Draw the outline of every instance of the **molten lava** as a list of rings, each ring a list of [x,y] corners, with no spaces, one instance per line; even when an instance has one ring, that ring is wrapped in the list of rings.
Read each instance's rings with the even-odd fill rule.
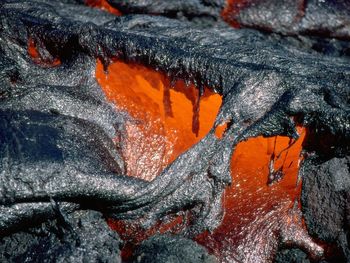
[[[119,10],[111,6],[107,1],[108,0],[85,0],[85,4],[91,7],[95,8],[99,8],[117,16],[121,16],[122,14]]]
[[[117,109],[128,114],[124,138],[120,138],[120,146],[126,165],[128,175],[148,180],[154,179],[165,167],[182,153],[201,140],[211,129],[222,101],[220,95],[214,93],[206,88],[201,96],[195,86],[191,84],[187,85],[182,81],[172,83],[166,76],[160,73],[139,65],[131,65],[117,61],[108,66],[108,74],[103,69],[102,63],[97,62],[96,77],[108,99],[116,105]]]
[[[28,53],[29,55],[35,63],[44,67],[53,67],[57,66],[61,64],[61,62],[58,58],[54,57],[52,57],[50,53],[46,50],[45,49],[41,49],[41,53],[42,52],[46,53],[44,57],[42,53],[41,54],[38,48],[38,43],[35,42],[33,38],[29,38],[28,43]]]
[[[296,140],[280,136],[268,138],[258,137],[239,143],[234,152],[231,162],[231,169],[233,185],[227,189],[223,203],[225,211],[225,217],[220,227],[213,234],[204,233],[196,239],[212,251],[223,262],[270,262],[281,240],[287,244],[298,244],[310,251],[320,252],[321,248],[314,244],[307,234],[298,204],[300,192],[300,182],[298,182],[298,174],[302,145],[305,135],[305,129],[299,128],[300,138]],[[201,95],[194,85],[187,85],[182,81],[172,83],[165,75],[142,66],[117,61],[108,66],[108,72],[104,71],[102,63],[98,61],[96,71],[96,77],[108,99],[115,104],[117,110],[125,112],[127,119],[124,138],[116,139],[116,144],[120,146],[126,165],[128,175],[151,181],[171,162],[205,136],[212,127],[222,101],[221,96],[212,92],[208,89]],[[175,217],[174,221],[143,232],[137,225],[124,225],[123,222],[110,220],[110,226],[130,241],[137,242],[157,232],[165,232],[181,224],[181,217]],[[218,139],[222,138],[228,124],[224,123],[216,127],[215,134]]]
[[[322,249],[314,243],[309,237],[302,218],[298,202],[300,196],[301,184],[298,180],[298,174],[302,145],[305,135],[305,129],[299,129],[300,139],[293,141],[287,137],[279,136],[267,138],[262,137],[252,138],[244,142],[239,143],[234,152],[231,162],[232,185],[226,192],[223,204],[225,209],[225,217],[220,227],[211,234],[205,234],[199,237],[198,241],[210,249],[223,262],[271,262],[280,242],[292,245],[298,245],[317,256],[322,253]]]
[[[226,5],[221,14],[222,18],[227,22],[233,27],[236,28],[240,28],[240,25],[238,21],[236,20],[235,16],[239,14],[240,10],[249,5],[252,1],[253,0],[227,0]]]

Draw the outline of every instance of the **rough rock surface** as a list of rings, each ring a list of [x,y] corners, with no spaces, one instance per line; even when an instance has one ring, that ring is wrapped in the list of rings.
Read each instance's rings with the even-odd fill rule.
[[[132,262],[137,263],[151,263],[155,262],[162,263],[179,263],[183,262],[194,263],[217,263],[216,259],[212,256],[209,255],[205,248],[204,248],[193,241],[182,237],[170,235],[157,235],[159,236],[154,236],[147,240],[141,243],[134,253],[133,260]]]
[[[342,158],[349,155],[350,124],[349,101],[350,66],[348,56],[325,56],[323,51],[307,50],[311,40],[305,39],[297,45],[290,39],[277,36],[268,36],[253,30],[235,30],[220,23],[211,28],[195,27],[193,23],[166,18],[161,16],[133,15],[118,17],[83,5],[45,0],[19,1],[7,0],[0,3],[0,229],[1,235],[17,235],[18,227],[32,226],[57,217],[51,202],[64,203],[63,210],[70,213],[81,208],[101,211],[104,215],[117,218],[141,218],[144,226],[149,227],[169,213],[184,210],[191,215],[190,225],[183,234],[192,236],[204,230],[212,230],[221,223],[222,215],[221,202],[224,189],[230,182],[230,158],[236,144],[250,137],[257,136],[287,135],[294,138],[298,136],[296,129],[297,122],[307,127],[311,135],[307,139],[308,149],[321,157],[325,149],[332,149],[326,154],[330,158]],[[199,89],[208,86],[223,95],[223,103],[213,128],[204,139],[177,159],[151,183],[124,176],[124,163],[113,140],[123,131],[126,118],[131,118],[115,110],[106,99],[94,77],[95,62],[99,58],[106,66],[114,58],[145,65],[168,74],[173,79],[181,78],[195,83]],[[231,123],[222,139],[217,139],[214,133],[215,127],[224,122]],[[39,64],[28,55],[28,45],[32,40],[40,58]],[[305,161],[304,168],[313,171],[321,165],[328,167],[329,163],[319,164]],[[331,138],[320,144],[318,138]]]
[[[310,234],[328,243],[336,244],[339,250],[339,254],[343,257],[343,260],[350,258],[350,244],[349,233],[350,225],[348,220],[349,216],[350,176],[350,163],[349,156],[345,158],[333,158],[318,165],[316,160],[313,161],[317,163],[309,166],[304,170],[302,195],[301,199],[306,223]]]
[[[124,14],[144,14],[161,15],[174,18],[181,19],[189,20],[210,21],[216,21],[220,19],[220,13],[224,5],[224,0],[182,0],[178,1],[150,0],[141,0],[143,1],[135,0],[124,0],[120,1],[118,0],[108,0],[108,2],[119,10]]]
[[[350,40],[350,6],[348,0],[325,0],[321,1],[317,0],[276,1],[272,0],[246,0],[236,3],[234,2],[224,18],[229,22],[238,24],[244,27],[249,27],[291,35],[318,35]]]
[[[105,220],[100,213],[91,211],[81,211],[70,214],[66,214],[61,211],[59,204],[53,203],[52,205],[57,214],[57,219],[42,224],[41,227],[27,229],[16,233],[10,236],[4,237],[0,240],[0,261],[4,262],[99,262],[120,263],[120,249],[122,242],[119,238],[118,234],[110,229]]]
[[[306,253],[298,249],[286,249],[279,251],[280,252],[276,255],[275,262],[276,263],[310,263],[310,261]]]

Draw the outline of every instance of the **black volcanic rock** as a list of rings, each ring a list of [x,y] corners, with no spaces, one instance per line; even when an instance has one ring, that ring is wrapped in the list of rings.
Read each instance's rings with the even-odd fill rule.
[[[274,262],[277,263],[310,263],[310,261],[308,258],[307,254],[299,249],[285,249],[278,252],[280,253],[277,254]]]
[[[182,237],[164,234],[165,235],[158,235],[154,236],[147,240],[141,243],[136,249],[134,253],[132,262],[137,263],[151,263],[155,262],[162,263],[179,263],[183,262],[192,263],[217,263],[215,257],[209,255],[205,248],[204,248],[193,241]]]
[[[347,219],[349,213],[348,209],[350,192],[350,161],[348,157],[343,158],[334,158],[320,164],[315,164],[307,166],[303,173],[303,186],[301,200],[306,223],[310,234],[328,243],[333,243],[337,245],[340,253],[348,260],[350,257],[349,243],[350,245],[349,233],[350,225]]]
[[[198,20],[205,24],[207,20],[213,22],[220,19],[220,13],[224,5],[224,0],[180,0],[176,1],[168,0],[141,0],[143,1],[135,0],[107,0],[111,5],[119,10],[124,14],[141,14],[160,15],[168,17],[193,21],[194,20]]]
[[[243,27],[249,27],[290,35],[319,35],[325,37],[331,37],[350,40],[350,6],[348,0],[306,0],[286,1],[264,0],[247,0],[241,5],[237,4],[236,10],[228,14],[226,20],[233,21]]]
[[[111,230],[100,213],[91,211],[81,211],[70,214],[63,213],[56,207],[57,219],[42,224],[40,228],[31,228],[0,239],[0,258],[1,262],[98,262],[121,263],[120,252],[120,247],[122,243],[117,233]],[[53,204],[54,208],[60,204]]]

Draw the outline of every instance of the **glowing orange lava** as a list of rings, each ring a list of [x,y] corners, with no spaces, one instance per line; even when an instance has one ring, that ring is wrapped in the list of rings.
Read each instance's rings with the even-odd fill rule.
[[[139,65],[131,65],[117,61],[108,66],[108,73],[104,72],[102,62],[97,62],[96,77],[108,99],[115,104],[118,109],[129,114],[131,118],[127,122],[125,136],[120,142],[123,155],[126,165],[128,175],[151,181],[171,162],[205,136],[212,127],[221,104],[221,96],[206,89],[203,95],[199,96],[198,89],[193,85],[186,86],[182,80],[171,85],[169,78],[160,73]]]
[[[212,233],[205,233],[198,237],[197,241],[203,244],[223,262],[271,262],[281,240],[286,244],[296,242],[310,251],[319,249],[308,236],[298,204],[300,192],[300,185],[297,181],[302,145],[305,135],[305,129],[299,128],[300,138],[296,141],[286,137],[278,136],[269,138],[259,137],[250,139],[237,145],[231,161],[231,169],[233,185],[227,189],[223,203],[225,211],[225,217],[220,227]],[[116,140],[116,144],[120,147],[125,161],[128,175],[151,181],[171,162],[206,135],[212,127],[222,101],[221,96],[206,89],[203,95],[199,96],[198,89],[193,85],[186,86],[183,81],[178,81],[172,85],[168,77],[158,72],[139,65],[117,61],[108,66],[108,74],[104,71],[102,63],[98,61],[96,71],[96,77],[108,99],[115,104],[118,110],[126,113],[130,116],[126,124],[124,137]],[[126,225],[120,221],[109,220],[110,226],[131,243],[136,243],[157,232],[162,233],[181,225],[182,217],[174,217],[174,220],[145,231],[141,230],[137,225]],[[229,124],[223,123],[215,129],[216,138],[221,139]],[[123,253],[131,253],[131,249],[125,249]]]
[[[198,238],[198,241],[207,247],[223,262],[272,262],[275,253],[281,240],[287,244],[297,244],[311,251],[323,252],[309,237],[303,221],[298,203],[301,188],[301,184],[298,180],[299,163],[301,159],[300,155],[305,134],[305,129],[299,129],[301,136],[297,141],[292,141],[287,137],[278,136],[267,138],[261,137],[251,138],[247,141],[238,144],[231,161],[231,169],[233,185],[226,191],[224,202],[225,216],[221,226],[211,234],[204,234]]]
[[[85,0],[85,4],[91,7],[98,8],[99,8],[113,14],[117,16],[121,16],[122,14],[119,10],[113,7],[105,0]]]
[[[222,139],[223,136],[225,131],[226,131],[228,124],[229,123],[224,123],[219,125],[218,125],[215,130],[215,134],[218,139]]]
[[[43,58],[39,51],[38,52],[37,43],[31,38],[29,38],[28,41],[28,53],[29,55],[35,63],[40,65],[44,67],[53,67],[57,66],[61,64],[61,61],[57,58],[53,58],[50,56],[46,57],[48,58]]]
[[[227,22],[233,27],[236,28],[240,28],[240,24],[239,23],[236,19],[235,16],[239,13],[241,9],[245,7],[253,1],[251,0],[227,0],[226,5],[221,14],[222,18]]]

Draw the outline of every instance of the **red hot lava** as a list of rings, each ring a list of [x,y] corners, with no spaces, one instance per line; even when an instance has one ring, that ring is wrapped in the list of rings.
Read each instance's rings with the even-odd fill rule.
[[[305,129],[299,128],[300,138],[293,142],[287,137],[279,136],[267,138],[262,137],[252,138],[244,142],[239,143],[234,152],[231,162],[232,185],[226,192],[224,201],[225,217],[220,227],[210,234],[205,234],[199,237],[198,241],[209,248],[223,262],[271,262],[281,241],[286,245],[295,245],[300,246],[316,257],[322,254],[322,248],[313,242],[309,236],[302,218],[299,203],[301,184],[298,180],[298,173],[301,156],[302,143],[305,137]]]
[[[117,16],[121,16],[122,14],[119,10],[113,7],[105,0],[85,0],[85,4],[91,7],[95,8],[99,8]]]
[[[222,18],[227,22],[233,27],[236,28],[240,28],[240,24],[239,23],[236,19],[235,16],[239,14],[240,10],[249,5],[253,0],[227,0],[226,6],[223,10],[221,14]]]
[[[171,83],[169,79],[160,73],[139,65],[131,65],[118,61],[108,66],[108,75],[104,72],[102,63],[98,62],[96,72],[96,78],[110,101],[114,103],[119,110],[127,112],[132,118],[127,121],[125,138],[121,138],[122,153],[126,164],[128,175],[150,181],[182,153],[198,142],[208,133],[212,126],[221,104],[221,96],[212,92],[207,88],[201,97],[194,85],[187,85],[182,81]]]
[[[28,53],[31,58],[35,63],[44,67],[52,67],[59,66],[61,63],[61,61],[57,58],[52,57],[50,53],[45,49],[41,49],[41,52],[45,52],[45,58],[40,52],[38,48],[38,43],[35,42],[33,38],[29,38],[28,43]]]
[[[298,203],[300,194],[300,181],[298,184],[298,174],[302,145],[305,135],[305,129],[299,128],[300,138],[294,141],[287,137],[279,136],[268,138],[258,137],[239,143],[234,152],[231,162],[231,169],[233,185],[227,189],[223,203],[225,210],[225,217],[220,227],[212,233],[205,233],[198,237],[197,241],[204,245],[223,262],[271,262],[280,243],[300,246],[315,256],[322,254],[322,248],[313,242],[308,235],[303,221]],[[115,104],[118,110],[126,112],[131,118],[127,121],[124,138],[117,139],[127,166],[127,174],[150,181],[182,153],[201,140],[209,131],[213,125],[222,101],[221,96],[206,89],[203,96],[199,96],[198,90],[193,84],[186,86],[182,80],[172,84],[168,77],[160,73],[140,65],[131,65],[118,61],[109,65],[107,74],[103,69],[102,63],[97,62],[96,77],[108,99]],[[129,235],[129,241],[137,242],[156,232],[165,232],[181,221],[178,217],[175,221],[158,229],[143,233],[136,227],[126,228],[119,222],[110,221],[111,227],[120,231],[125,231],[127,235],[120,234],[125,238]],[[218,138],[222,138],[226,125],[222,125],[217,128],[215,133]]]

